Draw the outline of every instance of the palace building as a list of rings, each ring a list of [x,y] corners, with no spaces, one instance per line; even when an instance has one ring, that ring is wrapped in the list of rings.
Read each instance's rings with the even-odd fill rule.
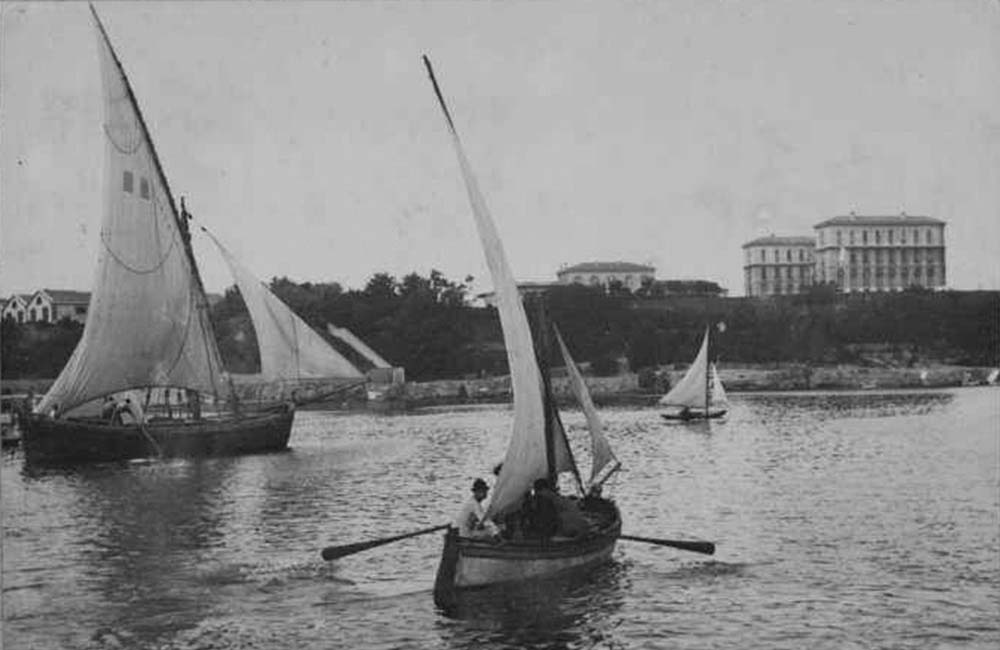
[[[752,240],[743,245],[744,253],[744,278],[746,295],[750,297],[798,293],[814,283],[815,253],[815,242],[811,237],[793,236],[777,236],[772,235]]]
[[[946,222],[926,216],[912,216],[902,213],[897,216],[861,216],[852,212],[848,215],[834,217],[816,225],[816,282],[834,284],[840,291],[896,291],[911,287],[936,289],[945,287],[946,278],[944,228]]]

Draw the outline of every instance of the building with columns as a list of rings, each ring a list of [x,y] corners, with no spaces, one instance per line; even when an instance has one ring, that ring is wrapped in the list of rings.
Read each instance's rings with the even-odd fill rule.
[[[751,297],[773,295],[800,293],[813,283],[815,263],[815,242],[812,237],[771,235],[752,240],[743,245],[744,255],[744,279],[746,295]]]
[[[627,262],[615,261],[613,262],[585,262],[561,268],[556,273],[559,283],[564,284],[569,284],[573,283],[596,286],[602,286],[606,289],[613,283],[619,283],[628,290],[634,291],[641,287],[644,281],[653,281],[656,269],[652,266]]]
[[[840,291],[898,291],[909,287],[942,288],[946,285],[944,222],[927,216],[913,216],[902,213],[897,216],[863,216],[853,213],[834,217],[816,225],[816,282],[834,284]]]

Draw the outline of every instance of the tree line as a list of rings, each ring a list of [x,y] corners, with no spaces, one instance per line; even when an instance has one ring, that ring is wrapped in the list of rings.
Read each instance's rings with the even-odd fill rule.
[[[689,363],[697,351],[706,326],[712,327],[713,357],[724,363],[865,363],[877,356],[880,362],[907,365],[937,361],[963,365],[1000,366],[1000,291],[906,291],[898,293],[841,294],[823,285],[803,294],[765,298],[730,298],[692,295],[674,296],[650,291],[570,285],[552,287],[542,297],[525,297],[530,317],[542,299],[549,320],[557,325],[577,361],[596,374],[614,374],[625,368],[635,371],[667,365]],[[507,362],[496,310],[471,304],[470,277],[455,282],[434,269],[426,277],[414,272],[398,278],[386,273],[373,274],[362,289],[346,289],[337,283],[297,283],[285,277],[272,279],[270,289],[342,353],[364,370],[365,361],[325,332],[327,323],[348,328],[393,365],[405,367],[408,379],[425,380],[506,374]],[[68,358],[83,328],[72,322],[30,326],[3,321],[0,356],[4,378],[54,378]],[[237,288],[230,287],[210,311],[225,365],[232,372],[255,372],[260,368],[255,333]]]

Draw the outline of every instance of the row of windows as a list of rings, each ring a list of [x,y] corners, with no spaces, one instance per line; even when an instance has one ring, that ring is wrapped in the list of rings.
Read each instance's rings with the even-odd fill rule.
[[[50,320],[48,307],[42,307],[40,310],[33,307],[28,310],[28,320],[32,322],[40,321],[47,322]],[[5,314],[5,317],[11,317],[19,323],[25,323],[25,311],[21,310],[16,311],[10,311]]]
[[[134,191],[134,184],[133,173],[127,170],[123,172],[123,191],[132,194]],[[143,177],[140,177],[139,192],[142,199],[150,199],[150,184],[147,178]]]
[[[807,261],[806,252],[805,248],[797,250],[797,261],[802,262]],[[792,262],[796,256],[791,249],[786,249],[784,257],[786,262]],[[781,250],[777,249],[772,249],[772,259],[775,263],[781,261]],[[767,262],[767,249],[759,249],[759,262]],[[747,262],[752,262],[752,251],[747,249],[746,256]],[[808,259],[811,261],[813,255],[810,254]]]
[[[943,251],[935,249],[918,249],[882,249],[851,251],[849,255],[850,264],[855,264],[859,262],[887,262],[896,261],[904,263],[925,261],[934,262],[943,262]]]
[[[882,243],[895,244],[897,239],[900,244],[908,243],[908,233],[911,237],[910,241],[916,245],[920,243],[921,228],[896,227],[883,230],[876,229],[871,231],[864,229],[860,231],[860,236],[856,236],[856,230],[852,229],[847,232],[847,241],[848,245],[855,245],[859,240],[862,245],[866,245],[870,242],[869,233],[872,233],[871,241],[877,245]],[[924,244],[931,244],[933,236],[933,228],[925,228],[923,232]],[[839,246],[844,244],[844,232],[841,228],[834,231],[836,244]],[[819,235],[819,242],[821,246],[825,243],[824,231],[820,230]]]
[[[809,267],[770,267],[772,272],[768,272],[768,267],[760,267],[760,278],[766,280],[769,276],[777,278],[784,277],[791,279],[797,276],[803,279],[812,277],[812,269]]]
[[[633,286],[636,280],[634,275],[626,275],[621,278],[613,275],[607,278],[607,282],[609,283],[620,281],[625,287],[629,287]],[[596,275],[591,275],[589,278],[589,284],[595,286],[601,284],[601,278]],[[573,282],[579,284],[585,284],[585,278],[581,275],[575,275],[573,278]]]

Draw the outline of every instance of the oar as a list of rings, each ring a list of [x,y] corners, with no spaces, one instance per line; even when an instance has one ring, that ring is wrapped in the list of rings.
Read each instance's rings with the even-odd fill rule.
[[[412,532],[391,537],[362,542],[336,546],[329,546],[323,549],[321,553],[323,559],[328,561],[336,559],[372,548],[404,539],[426,534],[447,528],[450,524],[443,524]]]
[[[637,536],[627,535],[621,534],[620,538],[626,540],[642,542],[696,552],[711,555],[715,553],[715,544],[711,542],[701,541],[694,541],[674,540],[660,539]]]

